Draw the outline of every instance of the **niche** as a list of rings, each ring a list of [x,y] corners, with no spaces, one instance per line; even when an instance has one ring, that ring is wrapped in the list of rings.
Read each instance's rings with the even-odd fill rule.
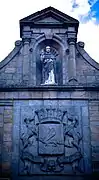
[[[38,45],[36,49],[36,84],[39,85],[62,85],[63,78],[62,73],[62,61],[63,57],[62,52],[62,47],[56,41],[52,40],[45,40],[38,44]]]

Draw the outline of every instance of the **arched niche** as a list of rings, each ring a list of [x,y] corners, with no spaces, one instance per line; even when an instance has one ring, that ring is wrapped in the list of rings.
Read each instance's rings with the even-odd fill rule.
[[[36,56],[36,85],[42,85],[43,83],[42,67],[41,54],[42,50],[45,50],[46,48],[46,46],[50,46],[51,52],[55,57],[55,84],[58,85],[62,85],[63,80],[62,65],[63,53],[62,46],[54,40],[52,39],[48,40],[50,39],[46,39],[44,40],[43,40],[39,43],[38,44],[36,47],[36,52],[35,50]]]

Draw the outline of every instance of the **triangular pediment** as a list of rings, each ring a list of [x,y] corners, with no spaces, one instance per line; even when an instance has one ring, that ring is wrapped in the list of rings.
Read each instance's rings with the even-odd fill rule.
[[[50,16],[39,20],[36,20],[36,23],[41,24],[49,23],[50,24],[58,24],[62,22]]]
[[[79,23],[78,20],[75,19],[60,11],[52,7],[47,7],[49,8],[46,8],[42,10],[28,16],[20,20],[20,22],[36,22],[37,20],[37,23],[39,19],[41,19],[40,22],[44,22],[44,20],[47,22],[49,22],[49,19],[52,23],[53,21],[53,17],[55,17],[57,23],[58,22],[62,22],[60,21],[67,22],[65,21],[70,22]]]
[[[78,31],[78,29],[79,21],[75,19],[60,11],[52,7],[47,7],[49,8],[46,8],[42,10],[28,16],[20,20],[20,31],[21,33],[24,26],[29,26],[33,28],[39,27],[42,28],[40,27],[44,27],[51,28],[49,27],[55,28],[53,27],[57,28],[62,27],[60,28],[65,27],[66,27],[66,28],[70,26],[75,27],[76,31]]]

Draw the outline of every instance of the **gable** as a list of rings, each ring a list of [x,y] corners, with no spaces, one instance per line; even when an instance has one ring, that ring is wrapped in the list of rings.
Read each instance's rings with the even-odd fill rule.
[[[53,57],[53,61],[56,65],[53,65],[54,72],[54,80],[56,84],[60,85],[64,85],[68,86],[70,76],[71,76],[69,69],[69,61],[70,57],[68,52],[69,52],[70,45],[68,41],[70,37],[72,41],[76,39],[77,32],[75,32],[76,28],[78,29],[78,21],[63,13],[53,8],[49,7],[41,11],[29,16],[25,18],[20,21],[22,37],[22,41],[16,41],[14,50],[12,51],[4,61],[0,63],[0,87],[31,87],[38,86],[44,84],[42,80],[44,75],[42,75],[43,69],[43,64],[41,60],[44,52],[46,54],[45,48],[49,45],[50,49],[51,57]],[[99,74],[99,65],[88,56],[84,49],[84,44],[80,42],[75,45],[76,51],[76,59],[75,57],[77,69],[75,67],[74,69],[78,75],[78,84],[88,84],[91,82],[94,84],[99,84],[98,78]],[[68,28],[66,30],[66,24]],[[61,25],[64,28],[60,28]],[[42,56],[40,55],[42,51]],[[58,52],[56,53],[54,55],[54,52]],[[57,58],[55,55],[57,53]],[[38,25],[36,29],[36,25]],[[55,63],[54,61],[55,58]],[[53,72],[52,75],[53,77]]]
[[[20,22],[28,22],[32,21],[32,22],[36,20],[37,19],[41,18],[42,20],[42,17],[47,16],[54,16],[61,19],[62,21],[67,22],[65,21],[70,22],[77,23],[78,25],[79,21],[76,19],[75,19],[68,15],[52,7],[47,7],[49,8],[46,8],[42,10],[32,14],[20,20]]]
[[[42,10],[28,16],[20,20],[20,35],[22,38],[22,31],[24,26],[28,26],[32,28],[41,28],[43,25],[43,28],[63,28],[74,27],[77,33],[78,29],[79,23],[79,21],[58,10],[52,7],[47,7],[49,8],[46,8]]]
[[[49,17],[43,18],[39,20],[36,21],[36,23],[41,24],[49,23],[50,24],[57,24],[62,23],[60,21],[50,16]]]

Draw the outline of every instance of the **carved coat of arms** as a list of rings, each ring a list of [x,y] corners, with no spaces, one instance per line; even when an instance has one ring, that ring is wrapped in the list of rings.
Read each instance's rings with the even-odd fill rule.
[[[33,119],[27,118],[23,119],[26,126],[26,132],[21,133],[21,140],[20,155],[21,153],[20,159],[22,166],[22,173],[25,174],[46,173],[46,172],[51,173],[67,173],[66,170],[66,165],[70,168],[73,173],[77,172],[77,171],[81,173],[82,171],[79,164],[82,158],[80,143],[82,139],[80,134],[77,129],[78,125],[79,125],[77,116],[71,116],[66,110],[56,109],[51,107],[49,108],[44,108],[36,110],[35,110],[34,114]]]
[[[63,143],[64,145],[63,129],[63,125],[61,124],[40,124],[39,127],[39,154],[47,154],[54,155],[59,154],[57,155],[62,154],[64,153],[64,147]]]

